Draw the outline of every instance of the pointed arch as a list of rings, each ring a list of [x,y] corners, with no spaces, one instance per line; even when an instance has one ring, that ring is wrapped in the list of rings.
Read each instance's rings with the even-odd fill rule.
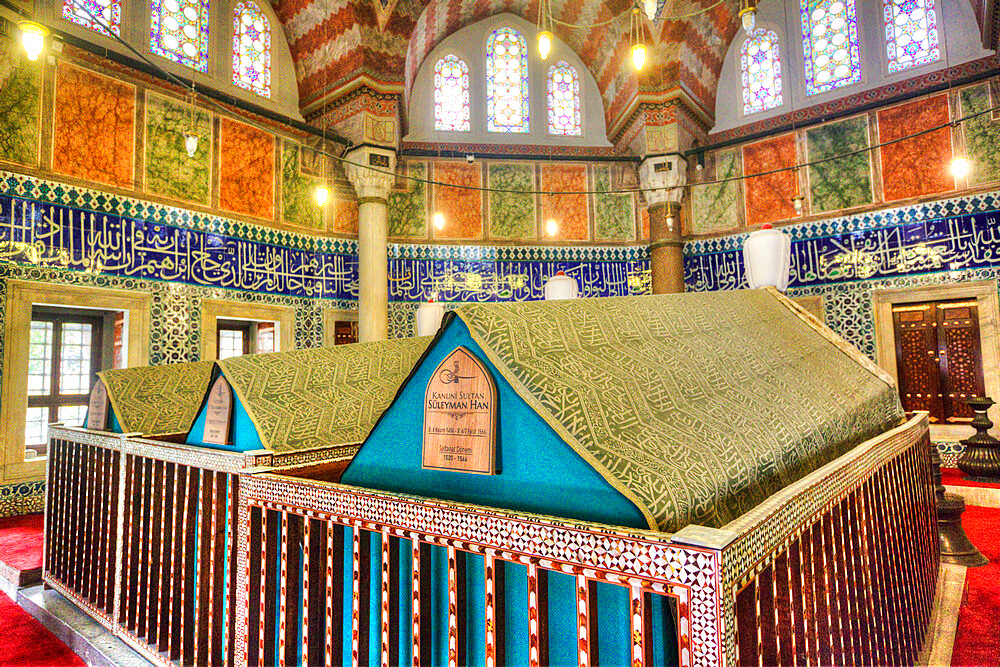
[[[234,6],[233,18],[232,81],[236,86],[255,93],[263,97],[270,97],[271,63],[270,25],[268,20],[257,4],[249,0],[242,0]]]
[[[547,107],[548,113],[548,134],[570,136],[580,136],[582,132],[580,112],[580,85],[578,73],[575,68],[565,61],[560,61],[548,69],[547,81],[548,99]]]
[[[453,54],[448,54],[437,61],[434,70],[434,95],[435,129],[446,131],[469,131],[471,126],[469,79],[469,70],[465,62]]]
[[[744,42],[741,48],[740,65],[745,116],[783,105],[780,54],[777,34],[770,30],[760,28],[753,31]]]
[[[522,34],[513,28],[505,27],[496,30],[488,37],[486,49],[487,130],[491,132],[526,133],[530,131],[528,81],[527,44]]]

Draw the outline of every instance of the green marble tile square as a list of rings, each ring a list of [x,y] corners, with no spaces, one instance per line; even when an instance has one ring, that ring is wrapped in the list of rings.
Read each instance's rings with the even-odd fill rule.
[[[145,190],[152,193],[202,203],[209,203],[212,139],[212,122],[210,113],[196,108],[192,116],[191,105],[149,92],[146,99]],[[201,136],[194,157],[188,156],[185,146],[184,134],[191,126]]]
[[[873,195],[871,181],[870,150],[847,156],[847,154],[868,147],[868,124],[866,116],[858,116],[806,130],[807,152],[809,163],[835,156],[844,156],[807,167],[812,213],[818,213],[837,210],[872,203]]]
[[[38,164],[39,141],[41,65],[27,60],[19,46],[11,39],[0,37],[0,160],[33,166]]]
[[[426,183],[407,179],[405,183],[405,189],[392,191],[389,196],[388,211],[388,220],[389,236],[396,237],[426,237],[427,213],[427,192]],[[427,164],[423,162],[411,162],[406,166],[408,175],[417,178],[426,179],[428,172]]]
[[[323,229],[323,216],[324,208],[317,205],[314,198],[314,190],[320,179],[302,173],[300,168],[301,154],[300,145],[290,141],[282,141],[281,217],[285,222],[318,230]]]
[[[631,240],[635,238],[635,217],[632,194],[596,194],[594,198],[595,220],[595,233],[598,240],[620,241]],[[607,192],[616,188],[612,178],[612,168],[608,166],[595,166],[594,171],[594,189],[598,192]]]
[[[1000,180],[1000,122],[993,120],[989,112],[962,122],[967,153],[970,163],[969,184],[973,186]],[[981,84],[961,90],[959,95],[961,103],[961,116],[965,116],[989,109],[991,105],[988,84]]]
[[[535,199],[533,195],[522,195],[515,192],[489,192],[488,197],[488,206],[490,222],[490,237],[498,239],[526,239],[535,237],[537,229],[535,207]],[[519,191],[534,191],[534,168],[530,165],[506,164],[489,164],[488,169],[488,183],[490,188]]]
[[[691,188],[692,204],[691,202],[692,217],[689,229],[691,234],[710,234],[737,228],[740,224],[740,196],[741,180],[724,180],[736,178],[742,175],[742,167],[738,152],[734,150],[715,153],[715,176],[709,180],[724,182],[700,185],[694,184]]]

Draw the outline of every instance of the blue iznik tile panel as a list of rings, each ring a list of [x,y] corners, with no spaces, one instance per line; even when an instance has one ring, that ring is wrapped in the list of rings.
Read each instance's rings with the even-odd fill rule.
[[[357,242],[353,240],[322,238],[270,229],[5,172],[0,191],[0,262],[279,296],[354,301],[358,298]],[[649,255],[646,247],[437,246],[393,243],[389,248],[390,299],[394,301],[423,301],[435,294],[439,300],[469,302],[541,299],[545,281],[561,269],[578,280],[583,296],[609,296],[649,293]]]
[[[876,359],[872,291],[996,279],[1000,276],[1000,193],[989,193],[791,226],[781,228],[793,238],[789,296],[822,296],[826,324],[872,359]],[[685,281],[688,291],[746,288],[742,252],[746,233],[719,238],[695,241],[685,244]]]

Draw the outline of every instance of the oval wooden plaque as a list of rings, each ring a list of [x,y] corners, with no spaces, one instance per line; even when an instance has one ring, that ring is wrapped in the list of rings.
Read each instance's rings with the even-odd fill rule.
[[[492,475],[496,470],[495,452],[497,393],[495,382],[486,367],[467,349],[460,346],[448,355],[434,371],[425,391],[424,408],[422,464],[424,468]]]
[[[230,426],[232,411],[232,392],[226,378],[220,375],[212,385],[206,404],[206,418],[203,439],[203,443],[223,446],[229,444],[230,434]]]
[[[106,388],[102,380],[98,379],[95,384],[90,394],[87,415],[86,428],[93,430],[107,430],[108,415],[109,409],[109,399]]]

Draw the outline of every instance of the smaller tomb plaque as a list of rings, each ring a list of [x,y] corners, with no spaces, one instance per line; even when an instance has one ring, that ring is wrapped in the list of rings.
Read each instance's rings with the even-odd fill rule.
[[[106,387],[102,380],[98,379],[90,394],[87,417],[86,428],[93,430],[106,430],[107,426],[109,407],[109,399]]]
[[[229,443],[232,408],[232,393],[227,381],[223,376],[219,376],[212,385],[206,404],[206,416],[203,443],[223,446]]]
[[[434,371],[425,391],[424,407],[422,465],[428,469],[449,470],[488,475],[495,474],[496,467],[495,454],[497,393],[495,382],[486,367],[465,347],[458,347],[442,361]]]

